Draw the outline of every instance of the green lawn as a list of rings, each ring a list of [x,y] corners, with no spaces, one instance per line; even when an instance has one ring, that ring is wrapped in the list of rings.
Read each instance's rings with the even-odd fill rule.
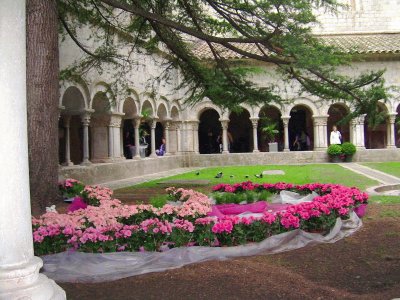
[[[385,204],[400,204],[400,196],[391,196],[379,195],[369,196],[368,202],[372,203]]]
[[[342,184],[349,186],[355,186],[363,190],[371,186],[378,185],[378,182],[343,168],[339,165],[333,164],[309,164],[305,165],[280,165],[236,166],[216,167],[203,169],[199,169],[200,174],[196,176],[196,171],[151,181],[130,187],[132,188],[143,187],[152,187],[157,186],[157,182],[168,180],[210,180],[210,184],[227,183],[236,183],[250,180],[258,183],[269,182],[273,183],[278,182],[288,182],[298,184],[312,183],[313,182]],[[256,178],[254,174],[259,174],[265,170],[283,170],[285,175],[264,176],[263,178]],[[223,178],[214,178],[218,172],[223,172]]]
[[[387,173],[397,177],[400,177],[400,162],[388,162],[374,163],[370,162],[372,163],[363,163],[361,164],[371,168]]]

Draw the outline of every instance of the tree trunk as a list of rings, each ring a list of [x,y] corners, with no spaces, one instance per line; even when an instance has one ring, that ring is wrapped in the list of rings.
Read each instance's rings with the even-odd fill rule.
[[[27,95],[29,160],[31,201],[33,215],[43,212],[47,206],[61,200],[58,190],[58,122],[59,110],[58,106],[59,94],[59,65],[58,42],[58,20],[55,0],[27,0]]]

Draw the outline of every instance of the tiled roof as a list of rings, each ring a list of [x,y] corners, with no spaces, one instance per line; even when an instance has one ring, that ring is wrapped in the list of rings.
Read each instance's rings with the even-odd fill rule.
[[[400,53],[400,33],[380,33],[374,34],[357,34],[335,35],[322,35],[316,36],[329,45],[335,46],[345,52],[351,52],[360,54],[379,53]],[[193,51],[195,55],[203,59],[212,59],[213,56],[208,46],[205,42],[199,41],[194,44]],[[213,44],[226,59],[238,59],[243,58],[243,56],[220,45]],[[248,52],[256,54],[261,54],[261,51],[253,44],[233,44],[237,47]]]

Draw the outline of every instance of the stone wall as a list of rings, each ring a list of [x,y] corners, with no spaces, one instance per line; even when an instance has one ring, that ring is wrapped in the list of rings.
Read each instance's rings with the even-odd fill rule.
[[[180,156],[167,156],[159,158],[148,158],[140,160],[121,160],[120,162],[108,163],[94,164],[87,166],[80,166],[64,167],[60,169],[59,174],[60,179],[71,178],[77,179],[87,184],[100,184],[102,183],[146,175],[170,170],[185,167],[185,161],[183,156],[179,155]]]
[[[152,158],[148,158],[141,160],[122,160],[119,162],[111,163],[95,164],[88,166],[80,166],[64,167],[59,170],[60,178],[74,178],[82,181],[88,184],[98,184],[156,173],[186,167],[210,167],[231,165],[255,165],[288,164],[323,163],[328,162],[328,157],[326,151],[303,151],[305,152],[247,153],[215,154],[190,154]],[[359,150],[354,156],[353,161],[358,162],[400,161],[400,148],[395,149],[381,149]]]
[[[318,19],[321,23],[321,27],[315,27],[313,32],[326,34],[329,33],[341,34],[346,33],[379,32],[388,32],[399,31],[400,25],[399,11],[400,11],[400,0],[342,0],[341,2],[348,6],[346,9],[341,9],[337,15],[321,11]]]

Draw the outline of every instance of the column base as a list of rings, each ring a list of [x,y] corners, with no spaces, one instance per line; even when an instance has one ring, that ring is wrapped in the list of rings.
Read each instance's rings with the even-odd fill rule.
[[[289,148],[285,148],[284,150],[283,148],[283,152],[290,152],[290,149]]]
[[[62,165],[65,166],[74,166],[74,163],[71,161],[67,162],[66,162]]]
[[[385,148],[390,149],[396,149],[398,148],[394,145],[389,145]]]
[[[89,166],[93,163],[88,160],[85,161],[84,161],[79,165],[84,166]]]
[[[13,267],[2,268],[0,265],[0,299],[29,299],[33,300],[48,299],[62,300],[66,299],[65,291],[52,280],[42,274],[38,273],[43,264],[42,260],[37,257],[32,257],[30,261],[24,264]]]
[[[225,150],[221,152],[223,153],[221,154],[229,154],[229,151]]]
[[[359,150],[366,150],[365,146],[356,146],[356,149]]]
[[[155,154],[150,154],[149,158],[150,157],[151,158],[155,158],[159,157]]]
[[[251,152],[255,153],[259,153],[261,151],[257,150],[254,150]]]

